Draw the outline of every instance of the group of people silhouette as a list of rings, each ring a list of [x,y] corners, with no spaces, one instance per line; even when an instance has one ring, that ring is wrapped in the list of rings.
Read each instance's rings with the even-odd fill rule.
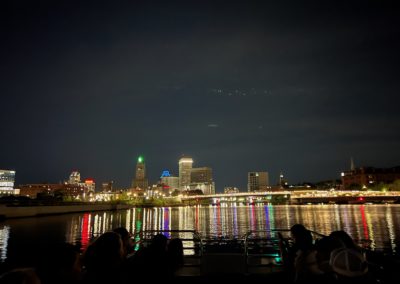
[[[18,268],[7,272],[0,276],[0,284],[51,284],[55,283],[66,284],[92,284],[113,283],[117,284],[134,283],[137,279],[158,280],[165,280],[173,277],[175,273],[183,264],[183,245],[182,240],[178,238],[169,240],[164,234],[156,234],[149,245],[135,252],[131,235],[125,228],[121,227],[102,234],[93,240],[82,254],[76,246],[66,243],[54,246],[40,255],[34,267],[30,268]]]
[[[184,265],[183,241],[179,238],[169,239],[163,234],[154,235],[149,245],[134,252],[135,245],[130,233],[124,228],[120,227],[105,233],[94,239],[82,254],[76,246],[66,243],[51,247],[41,255],[34,268],[15,269],[0,276],[0,283],[15,283],[42,284],[59,283],[63,284],[92,283],[133,283],[135,279],[162,280],[173,278],[178,270]],[[280,248],[285,268],[285,280],[289,276],[291,283],[352,283],[357,282],[370,283],[367,263],[361,248],[357,246],[350,236],[345,231],[336,231],[315,241],[310,231],[300,224],[296,224],[290,228],[291,235],[290,244],[280,234]]]
[[[290,231],[293,244],[289,247],[280,235],[282,250],[281,248],[283,258],[288,271],[291,272],[293,282],[298,283],[369,283],[373,282],[368,271],[368,266],[364,252],[345,231],[334,231],[328,236],[324,236],[314,241],[311,230],[306,229],[302,224],[296,224],[291,227]]]

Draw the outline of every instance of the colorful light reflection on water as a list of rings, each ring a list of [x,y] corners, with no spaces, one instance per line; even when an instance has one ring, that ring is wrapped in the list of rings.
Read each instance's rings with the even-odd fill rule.
[[[249,230],[289,229],[293,224],[301,223],[311,230],[325,234],[338,230],[345,230],[354,238],[358,240],[367,240],[373,249],[385,249],[396,253],[400,242],[400,226],[398,216],[400,216],[400,205],[304,205],[300,206],[286,205],[279,206],[265,205],[257,205],[221,204],[217,206],[201,206],[162,208],[136,208],[121,211],[97,212],[12,220],[7,220],[0,224],[0,261],[4,262],[10,252],[9,242],[15,244],[19,242],[24,246],[24,236],[20,236],[20,232],[28,230],[35,232],[30,238],[37,238],[46,239],[49,243],[57,241],[56,236],[64,236],[64,241],[79,245],[83,251],[93,238],[116,227],[125,226],[133,235],[143,230],[198,230],[203,236],[230,237],[241,237]],[[62,224],[55,230],[63,231],[52,236],[41,234],[41,230],[50,224]],[[136,236],[137,242],[140,237]],[[29,240],[34,243],[34,239]]]

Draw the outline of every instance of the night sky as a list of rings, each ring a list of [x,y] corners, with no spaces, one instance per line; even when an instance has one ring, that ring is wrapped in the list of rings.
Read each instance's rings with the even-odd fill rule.
[[[258,1],[184,1],[180,2],[162,1],[6,1],[0,3],[1,41],[0,81],[1,109],[0,169],[16,169],[16,184],[47,182],[55,183],[67,179],[72,170],[78,170],[83,178],[94,178],[97,183],[113,180],[118,187],[130,186],[138,155],[144,155],[150,181],[155,181],[165,168],[178,175],[178,159],[184,154],[193,157],[195,167],[212,166],[217,191],[222,191],[224,186],[236,186],[245,191],[248,171],[269,171],[271,184],[275,184],[281,170],[290,183],[340,178],[340,172],[349,169],[351,156],[357,166],[391,167],[400,165],[400,71],[400,11],[388,1]]]

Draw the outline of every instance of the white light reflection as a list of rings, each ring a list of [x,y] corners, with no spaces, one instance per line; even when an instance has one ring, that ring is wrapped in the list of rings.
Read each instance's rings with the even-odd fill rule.
[[[0,230],[0,258],[1,262],[4,262],[6,260],[7,256],[7,251],[8,243],[10,232],[10,228],[9,226],[5,226],[1,229]]]
[[[93,231],[94,235],[96,235],[99,230],[100,219],[98,214],[95,214],[93,220],[94,218]]]
[[[367,226],[369,234],[369,238],[371,241],[371,249],[373,249],[373,251],[376,247],[376,243],[374,230],[374,226],[372,224],[372,220],[371,215],[368,211],[366,214]]]
[[[131,210],[127,210],[126,217],[125,227],[129,233],[130,231],[131,233],[131,218],[132,208]]]
[[[335,204],[336,205],[332,205],[334,206],[335,219],[336,223],[335,221],[335,228],[334,226],[333,230],[337,231],[335,230],[340,230],[342,228],[341,224],[342,222],[339,209],[339,205]]]
[[[392,215],[392,207],[388,206],[386,208],[386,214],[385,212],[387,227],[389,234],[390,243],[392,250],[393,253],[396,253],[396,242],[395,244],[396,235],[394,230],[393,217],[395,215]]]

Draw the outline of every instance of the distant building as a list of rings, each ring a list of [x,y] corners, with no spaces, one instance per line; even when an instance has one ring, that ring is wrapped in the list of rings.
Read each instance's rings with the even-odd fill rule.
[[[213,182],[212,169],[209,167],[201,167],[197,168],[192,168],[191,171],[191,175],[190,190],[202,190],[203,193],[208,195],[209,194],[215,194],[215,183]]]
[[[181,190],[185,190],[189,189],[191,181],[191,173],[193,161],[191,157],[182,157],[179,161],[179,186]]]
[[[148,180],[146,174],[146,169],[144,159],[142,156],[139,156],[137,162],[135,172],[135,176],[132,182],[132,187],[134,188],[147,189],[148,187]]]
[[[14,194],[14,189],[15,175],[15,171],[9,170],[0,170],[0,195],[5,195]]]
[[[263,191],[268,190],[269,184],[269,177],[268,172],[248,172],[248,192],[261,191]]]
[[[81,175],[78,171],[74,170],[70,175],[68,181],[64,183],[66,184],[64,185],[70,185],[64,189],[64,194],[70,196],[77,196],[75,192],[69,193],[68,194],[68,190],[73,190],[74,188],[78,188],[82,189],[80,194],[82,195],[81,198],[84,199],[88,199],[86,198],[90,196],[88,195],[93,195],[95,192],[95,183],[93,179],[87,179],[86,178],[84,182],[81,181]]]
[[[81,177],[79,172],[78,171],[74,171],[70,174],[68,183],[71,184],[77,184],[81,182]]]
[[[364,167],[356,168],[353,170],[342,172],[341,176],[343,189],[347,190],[356,187],[367,188],[372,187],[380,183],[384,183],[386,184],[393,183],[395,180],[400,179],[400,165],[399,167],[385,168]]]
[[[224,187],[224,193],[228,194],[235,193],[239,193],[239,189],[236,187]]]
[[[179,177],[173,176],[172,176],[168,170],[164,170],[160,177],[160,182],[165,190],[173,191],[177,189],[179,189]]]
[[[113,192],[113,181],[108,181],[110,182],[103,182],[102,185],[101,192]]]
[[[281,172],[280,171],[278,186],[281,186],[279,187],[284,188],[288,186],[288,183],[284,177],[283,173]]]
[[[85,193],[92,194],[96,193],[95,192],[95,181],[92,179],[85,179],[84,186],[86,190]]]
[[[201,167],[197,168],[192,168],[191,171],[191,183],[210,183],[213,181],[212,170],[210,167]]]
[[[26,196],[32,198],[37,198],[39,194],[51,195],[55,195],[59,194],[65,197],[79,198],[83,198],[84,193],[86,188],[80,184],[71,184],[65,183],[67,184],[27,184],[19,186],[21,196]]]
[[[203,194],[207,195],[214,194],[215,194],[215,186],[214,182],[209,183],[205,182],[200,182],[202,183],[191,183],[189,187],[189,190],[192,191],[197,190],[201,190]]]

